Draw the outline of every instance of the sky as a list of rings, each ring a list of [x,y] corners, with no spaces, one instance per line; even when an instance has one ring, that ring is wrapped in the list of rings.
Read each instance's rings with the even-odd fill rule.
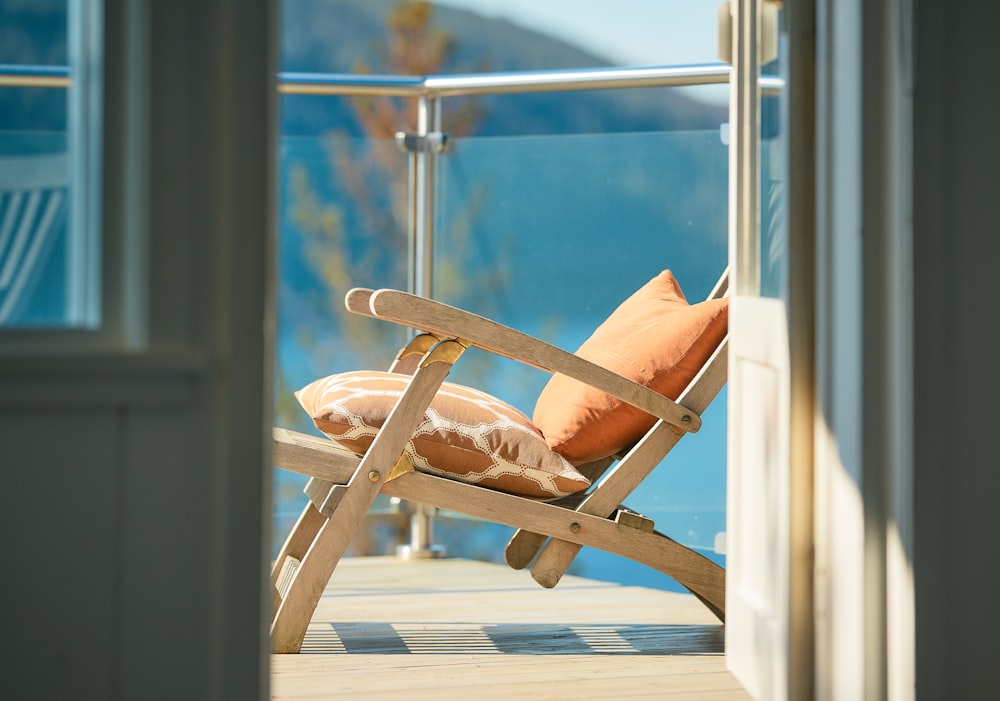
[[[627,65],[663,65],[717,62],[716,13],[719,0],[436,0],[436,4],[465,8],[487,16],[498,16],[570,41]]]
[[[722,0],[436,0],[436,4],[465,8],[486,16],[502,17],[516,23],[571,42],[622,65],[648,66],[655,65],[679,65],[718,62],[716,27],[717,8]],[[690,89],[703,99],[726,100],[726,89],[716,86],[708,89]]]

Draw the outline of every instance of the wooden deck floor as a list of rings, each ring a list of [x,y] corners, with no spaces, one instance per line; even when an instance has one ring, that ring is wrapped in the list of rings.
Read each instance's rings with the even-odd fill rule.
[[[347,694],[351,699],[386,699],[403,696],[409,701],[452,699],[574,699],[746,700],[750,698],[723,666],[723,629],[716,619],[691,596],[567,577],[553,590],[540,589],[526,573],[487,563],[451,559],[402,562],[394,558],[351,558],[343,560],[317,609],[300,655],[272,655],[272,699],[325,699]]]

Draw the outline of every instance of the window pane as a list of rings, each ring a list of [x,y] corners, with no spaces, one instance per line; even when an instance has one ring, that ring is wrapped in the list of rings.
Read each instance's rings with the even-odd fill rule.
[[[92,31],[99,3],[68,3],[64,0],[36,0],[31,3],[0,0],[0,106],[0,326],[10,328],[50,328],[95,327],[99,322],[97,226],[94,218],[98,179],[94,167],[96,112],[91,108],[99,96],[97,45]]]

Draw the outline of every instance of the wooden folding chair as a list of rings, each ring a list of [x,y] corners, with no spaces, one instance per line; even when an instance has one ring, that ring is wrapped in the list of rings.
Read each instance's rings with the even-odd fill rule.
[[[363,455],[330,440],[278,428],[274,430],[274,466],[311,476],[306,492],[310,500],[283,546],[272,568],[273,616],[271,630],[272,652],[297,652],[323,590],[378,493],[511,526],[518,529],[505,550],[505,560],[514,568],[524,568],[534,560],[531,573],[542,586],[554,587],[582,546],[589,546],[632,559],[674,578],[723,620],[725,611],[725,571],[715,563],[653,529],[653,522],[621,504],[685,434],[699,429],[701,415],[725,383],[727,340],[722,338],[676,401],[579,356],[482,317],[431,300],[398,291],[352,289],[345,302],[349,311],[401,324],[421,331],[398,355],[389,371],[411,377]],[[450,370],[466,349],[472,346],[586,383],[656,418],[654,424],[630,449],[578,466],[577,470],[596,484],[587,493],[549,500],[513,494],[416,470],[406,452],[410,440]],[[722,299],[727,293],[727,278],[724,274],[708,299]]]

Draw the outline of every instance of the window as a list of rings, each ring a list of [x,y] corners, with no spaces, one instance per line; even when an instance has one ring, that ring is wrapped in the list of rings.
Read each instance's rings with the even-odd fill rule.
[[[0,14],[5,18],[0,29],[0,329],[97,329],[101,326],[99,206],[100,189],[101,51],[101,3],[48,0],[29,3],[0,0]]]

